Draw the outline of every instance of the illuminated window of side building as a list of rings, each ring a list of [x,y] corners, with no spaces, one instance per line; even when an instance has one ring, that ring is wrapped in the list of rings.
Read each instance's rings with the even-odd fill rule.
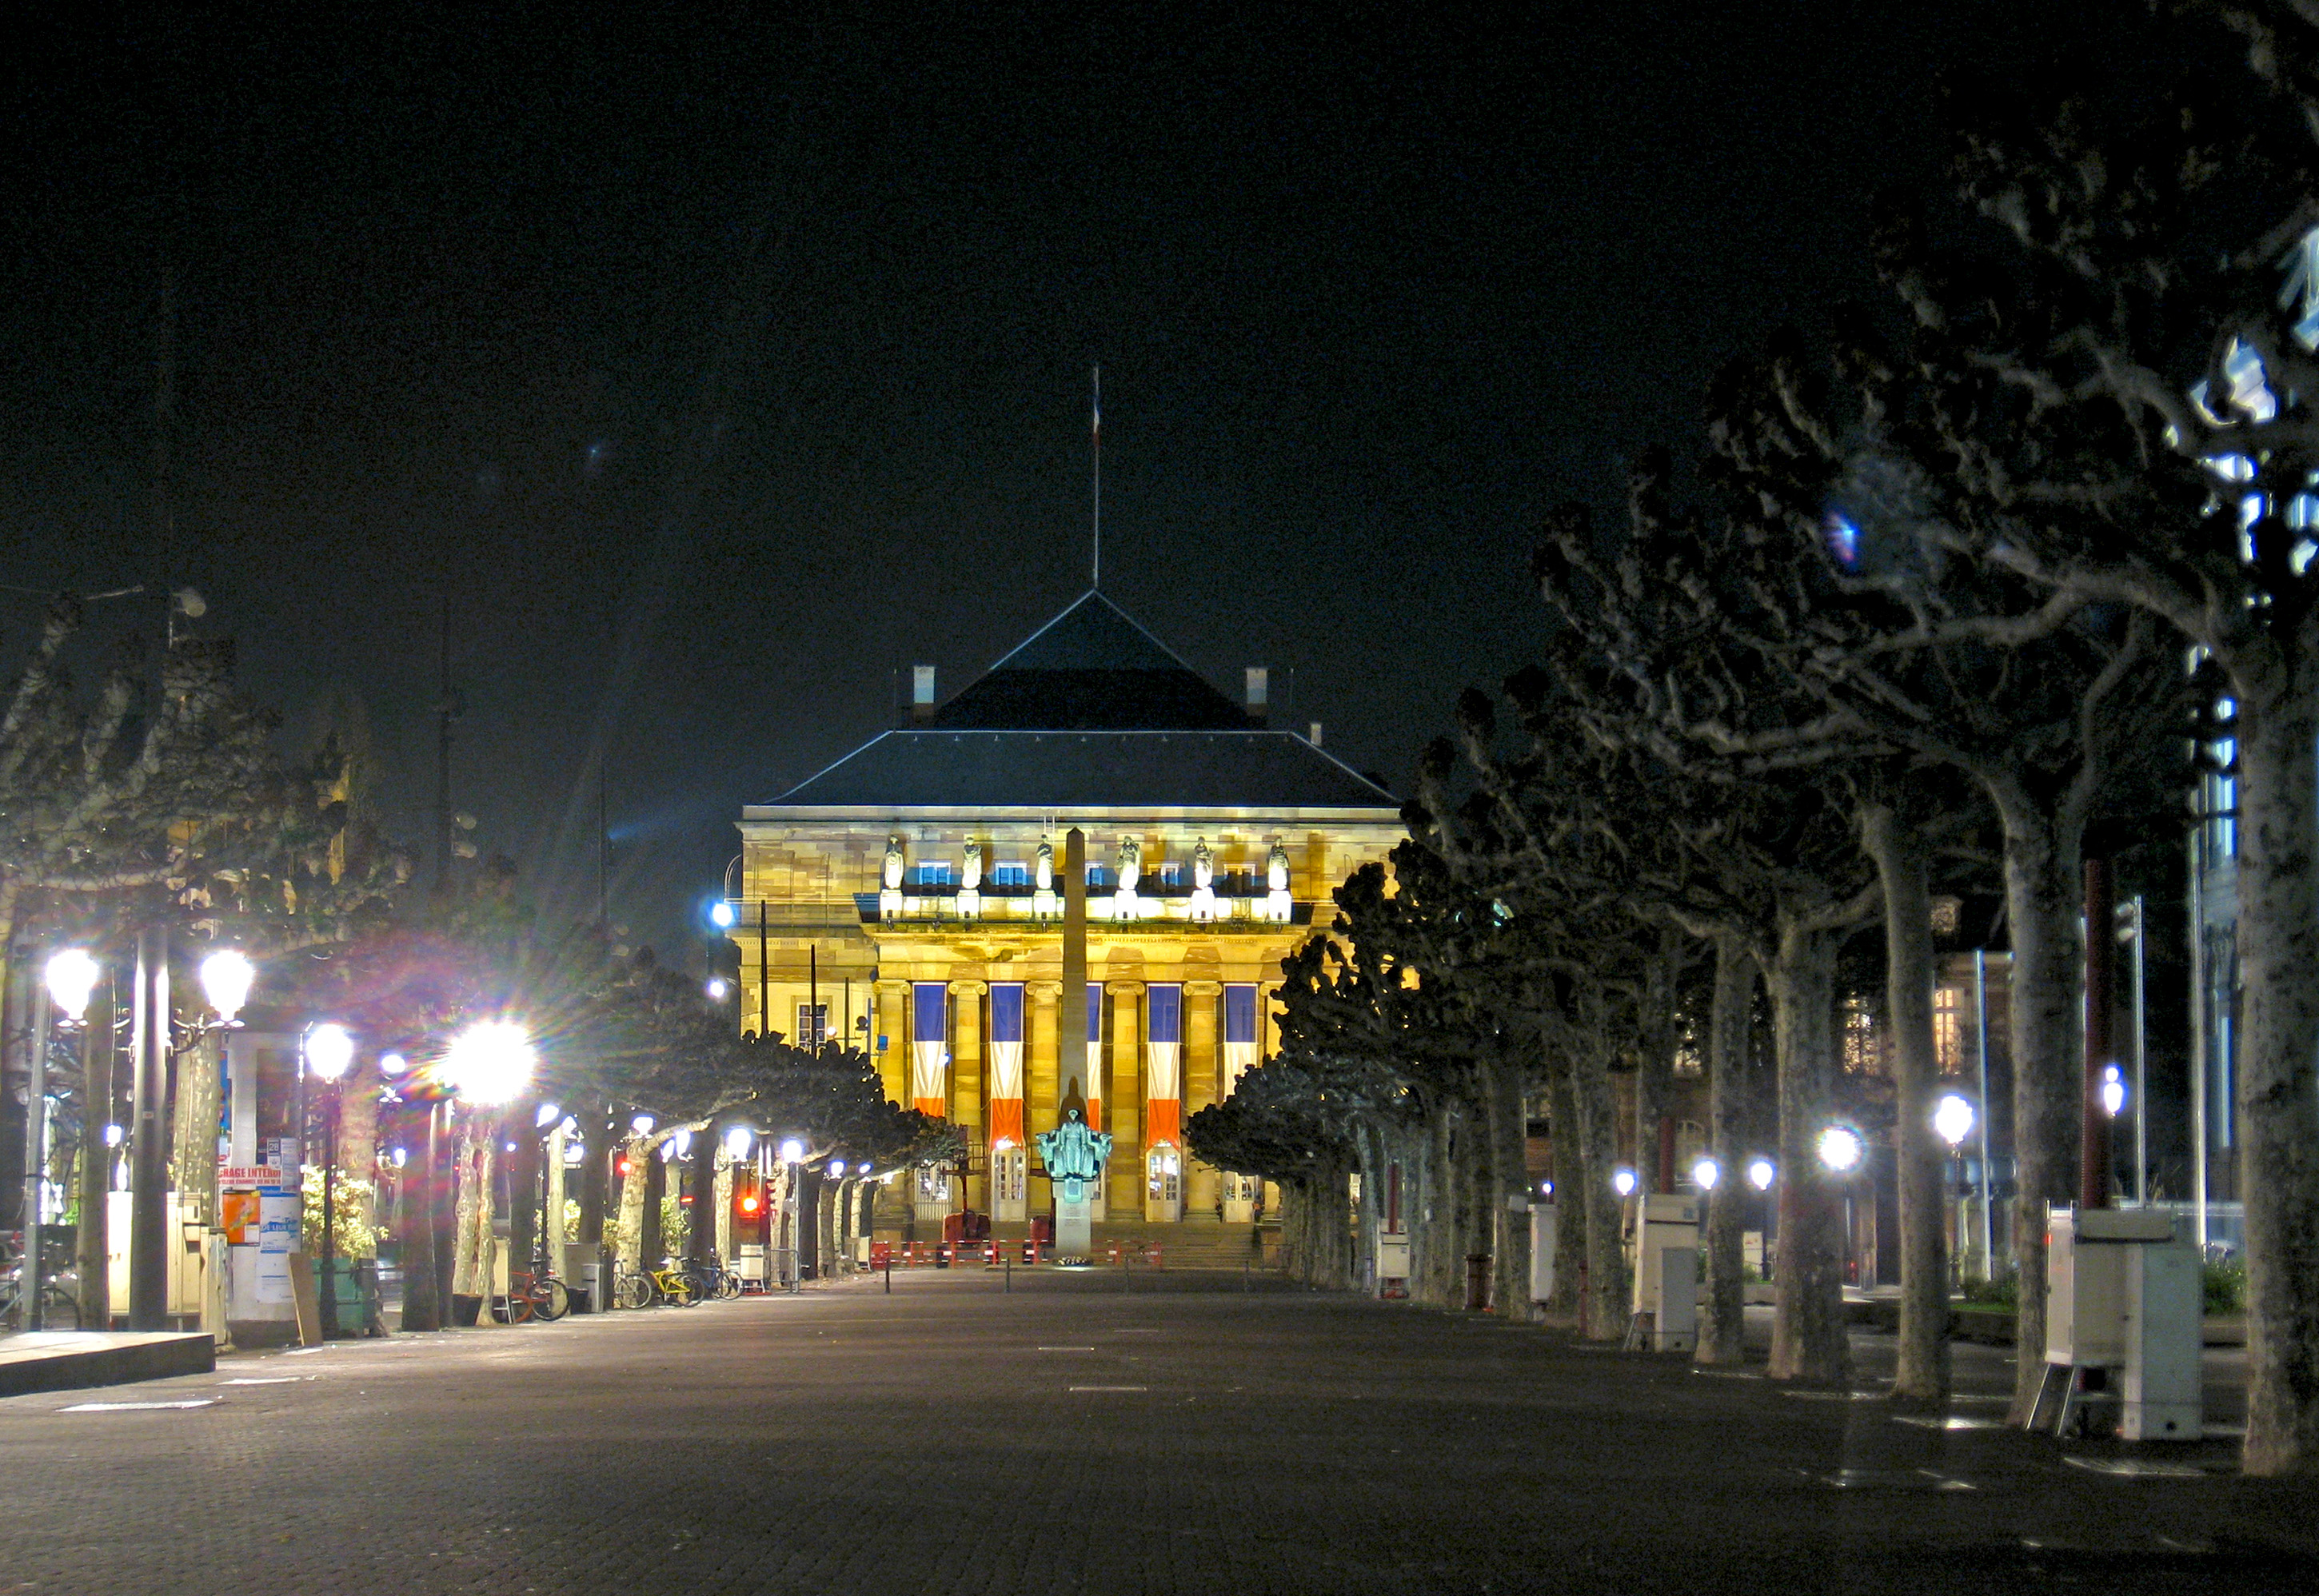
[[[1938,1069],[1944,1075],[1962,1074],[1965,1066],[1963,1013],[1963,993],[1957,987],[1943,987],[1935,989],[1933,1020],[1934,1040]]]
[[[825,1003],[817,1005],[799,1004],[796,1009],[796,1027],[790,1033],[798,1045],[809,1047],[831,1041],[829,1005]]]

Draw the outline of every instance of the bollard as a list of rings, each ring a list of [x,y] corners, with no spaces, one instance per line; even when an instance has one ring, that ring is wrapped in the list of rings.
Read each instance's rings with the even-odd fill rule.
[[[891,1294],[891,1276],[892,1268],[890,1253],[886,1259],[884,1270],[884,1287],[886,1294]]]
[[[1006,1256],[1005,1268],[1005,1289],[1006,1293],[1011,1294],[1011,1277],[1013,1258],[1010,1251]]]

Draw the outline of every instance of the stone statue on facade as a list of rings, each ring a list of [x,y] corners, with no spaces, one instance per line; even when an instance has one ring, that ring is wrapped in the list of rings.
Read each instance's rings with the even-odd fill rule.
[[[1034,890],[1032,906],[1033,917],[1042,920],[1054,918],[1060,912],[1059,899],[1054,890],[1054,854],[1051,840],[1042,835],[1037,850],[1035,859]]]
[[[898,834],[889,835],[884,854],[880,897],[880,913],[881,920],[890,922],[898,918],[903,909],[902,885],[905,870],[904,841]]]
[[[1264,906],[1263,919],[1286,924],[1293,917],[1293,900],[1291,896],[1289,856],[1284,843],[1277,840],[1272,843],[1268,852],[1266,874],[1268,890]]]
[[[961,888],[957,899],[957,911],[963,919],[979,918],[980,890],[983,870],[982,844],[979,840],[969,840],[964,843]]]
[[[1121,893],[1132,897],[1140,877],[1141,866],[1141,846],[1138,839],[1130,834],[1120,839],[1118,853],[1118,888]]]
[[[1215,895],[1213,887],[1214,862],[1212,850],[1204,837],[1196,841],[1193,855],[1193,889],[1187,907],[1188,917],[1196,922],[1211,922],[1216,917]]]

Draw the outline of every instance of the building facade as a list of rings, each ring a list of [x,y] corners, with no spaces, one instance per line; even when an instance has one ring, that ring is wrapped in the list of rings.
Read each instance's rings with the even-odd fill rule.
[[[1077,1083],[1095,1125],[1114,1138],[1096,1218],[1163,1223],[1254,1218],[1257,1186],[1200,1166],[1184,1150],[1182,1124],[1273,1049],[1280,960],[1333,915],[1331,889],[1358,864],[1383,858],[1404,834],[1394,797],[1303,736],[1266,724],[1265,672],[1250,670],[1245,702],[1230,699],[1105,597],[1090,591],[948,702],[937,704],[930,669],[916,672],[911,724],[884,732],[771,803],[744,807],[735,916],[744,1028],[856,1045],[875,1058],[889,1097],[949,1118],[965,1130],[970,1151],[961,1168],[922,1173],[909,1199],[920,1219],[970,1209],[1009,1229],[1050,1212],[1051,1195],[1033,1148],[1074,1083],[1060,1078],[1065,834],[1077,827],[1087,838],[1087,1080]]]

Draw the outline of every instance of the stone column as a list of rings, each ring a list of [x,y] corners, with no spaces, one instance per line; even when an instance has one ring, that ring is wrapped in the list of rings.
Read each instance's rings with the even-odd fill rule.
[[[897,979],[880,979],[874,982],[875,1005],[874,1031],[869,1045],[888,1100],[907,1106],[910,1101],[908,1087],[908,1036],[905,1033],[906,1001],[909,983]],[[877,1050],[881,1037],[886,1044],[883,1051]]]
[[[1135,1217],[1142,1214],[1145,1175],[1141,1132],[1143,1114],[1143,981],[1106,982],[1105,991],[1113,1013],[1105,1105],[1105,1128],[1114,1137],[1106,1183],[1110,1213]]]
[[[1220,1083],[1219,1010],[1222,985],[1216,981],[1193,980],[1184,983],[1183,1114],[1186,1121],[1217,1101]],[[1185,1153],[1183,1215],[1187,1219],[1212,1219],[1218,1210],[1218,1171]]]
[[[985,1096],[983,998],[988,984],[979,979],[961,979],[949,982],[952,1034],[951,1118],[966,1132],[970,1147],[984,1132],[988,1119]],[[965,1207],[988,1213],[988,1149],[986,1145],[981,1171],[965,1176],[961,1196]]]

